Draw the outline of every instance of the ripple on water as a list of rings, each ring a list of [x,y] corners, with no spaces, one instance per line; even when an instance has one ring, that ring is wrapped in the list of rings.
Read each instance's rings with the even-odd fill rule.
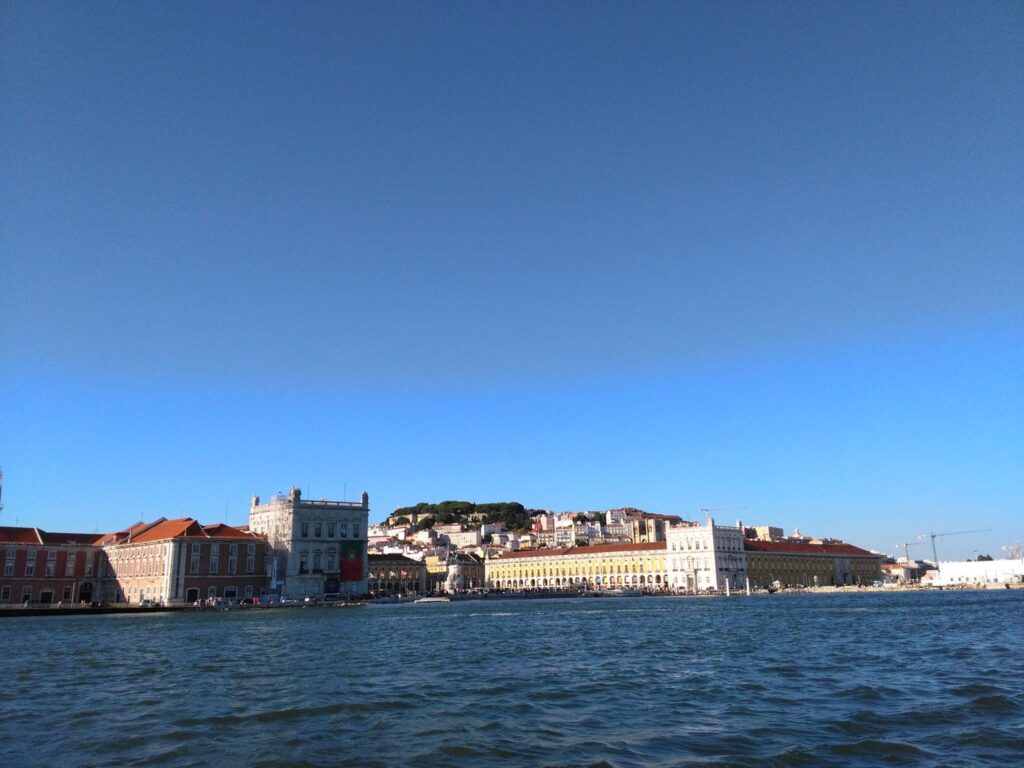
[[[0,766],[100,765],[393,766],[597,766],[669,768],[684,766],[1014,765],[1023,751],[1024,670],[1018,628],[996,618],[1024,609],[1024,591],[971,596],[947,594],[805,596],[703,600],[625,599],[595,606],[587,601],[517,601],[454,603],[424,611],[412,606],[373,607],[359,612],[301,611],[166,615],[157,620],[99,617],[78,619],[74,633],[53,633],[56,619],[26,620],[4,636],[9,683],[0,689]],[[956,627],[957,632],[891,632],[892,624],[913,625]],[[181,664],[183,656],[200,650],[198,665]]]

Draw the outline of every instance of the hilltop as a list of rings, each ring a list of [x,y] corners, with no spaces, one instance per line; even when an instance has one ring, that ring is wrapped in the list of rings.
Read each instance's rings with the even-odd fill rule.
[[[546,510],[528,509],[518,502],[504,502],[476,503],[465,501],[447,500],[436,504],[423,502],[413,506],[396,508],[384,523],[389,526],[398,525],[414,525],[421,530],[433,527],[435,523],[447,524],[458,523],[469,529],[476,529],[485,524],[503,523],[507,529],[514,531],[526,531],[532,527],[533,517],[539,514],[543,514]]]

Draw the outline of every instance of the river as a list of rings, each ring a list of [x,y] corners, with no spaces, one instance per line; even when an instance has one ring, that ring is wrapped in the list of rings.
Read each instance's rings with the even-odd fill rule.
[[[485,600],[438,604],[111,616],[17,618],[0,621],[4,676],[0,688],[0,766],[480,766],[831,766],[907,764],[926,766],[1020,765],[1024,759],[1024,590],[1014,591],[539,600]]]

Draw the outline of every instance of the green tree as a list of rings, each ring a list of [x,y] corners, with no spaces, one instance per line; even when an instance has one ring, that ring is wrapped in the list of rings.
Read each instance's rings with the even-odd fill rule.
[[[981,562],[982,561],[993,561],[994,559],[993,557],[987,554],[983,554],[978,556],[977,561]]]

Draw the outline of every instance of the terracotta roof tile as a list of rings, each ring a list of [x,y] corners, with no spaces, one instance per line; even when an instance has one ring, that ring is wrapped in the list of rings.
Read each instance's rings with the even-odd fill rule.
[[[817,554],[875,558],[880,556],[853,545],[843,543],[829,544],[813,544],[808,542],[788,541],[767,541],[747,539],[744,542],[744,549],[749,552],[759,552],[789,554]]]
[[[38,529],[34,528],[12,527],[0,526],[0,542],[6,543],[27,544],[42,544]]]

